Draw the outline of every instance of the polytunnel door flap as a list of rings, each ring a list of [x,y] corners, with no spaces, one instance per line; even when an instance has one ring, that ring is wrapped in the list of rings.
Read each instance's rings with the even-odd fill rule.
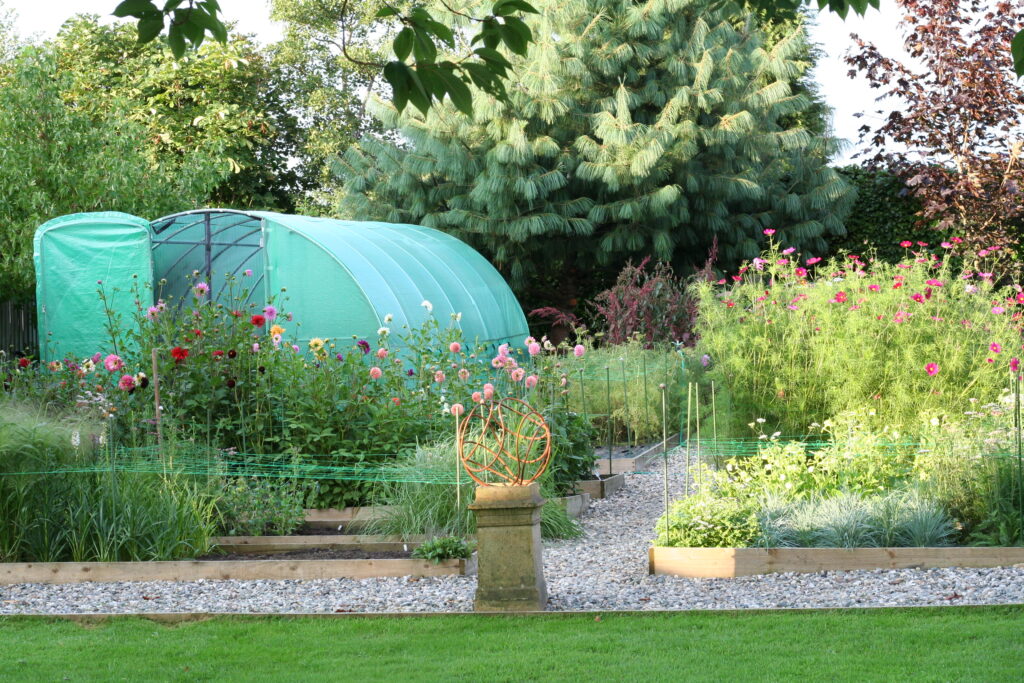
[[[107,328],[109,310],[126,333],[134,323],[137,310],[136,299],[146,307],[152,300],[152,250],[148,220],[120,212],[76,213],[51,220],[38,228],[35,235],[34,256],[37,278],[37,295],[40,353],[44,360],[80,359],[100,352],[105,354],[114,352]]]

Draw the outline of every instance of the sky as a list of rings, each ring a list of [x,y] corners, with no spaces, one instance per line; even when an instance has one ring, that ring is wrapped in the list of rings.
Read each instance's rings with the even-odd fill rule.
[[[877,122],[880,118],[873,112],[883,106],[875,102],[879,92],[871,89],[864,78],[849,79],[843,58],[853,45],[850,34],[857,33],[863,39],[876,44],[886,56],[906,57],[896,27],[899,17],[898,7],[891,0],[882,4],[882,11],[871,9],[864,18],[851,14],[845,21],[827,11],[818,13],[816,23],[810,30],[811,37],[825,52],[814,73],[826,101],[833,110],[833,129],[836,137],[849,141],[847,148],[835,161],[840,164],[848,162],[856,151],[857,129],[865,123]],[[76,12],[109,15],[119,0],[0,0],[0,6],[15,11],[17,31],[24,36],[38,35],[46,38],[54,35],[65,20]],[[255,34],[265,44],[281,38],[281,25],[269,19],[269,2],[261,0],[220,0],[223,18],[237,22],[238,31]]]

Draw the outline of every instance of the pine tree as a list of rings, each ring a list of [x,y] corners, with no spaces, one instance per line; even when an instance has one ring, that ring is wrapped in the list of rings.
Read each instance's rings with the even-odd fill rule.
[[[540,273],[557,273],[557,288],[566,300],[576,296],[572,279],[588,268],[649,254],[684,267],[703,261],[715,240],[723,265],[756,255],[768,226],[777,230],[775,239],[815,254],[826,251],[828,234],[843,234],[842,219],[851,199],[849,188],[827,164],[828,143],[796,123],[813,103],[791,87],[806,69],[807,42],[799,25],[767,48],[756,18],[733,4],[701,0],[550,0],[535,4],[542,13],[530,20],[536,43],[525,58],[510,59],[517,72],[507,105],[476,91],[472,117],[461,114],[447,101],[424,116],[408,111],[400,116],[390,104],[378,101],[373,110],[385,126],[399,132],[394,141],[366,140],[348,150],[337,169],[343,181],[338,211],[348,217],[423,224],[451,232],[483,249],[517,286]]]

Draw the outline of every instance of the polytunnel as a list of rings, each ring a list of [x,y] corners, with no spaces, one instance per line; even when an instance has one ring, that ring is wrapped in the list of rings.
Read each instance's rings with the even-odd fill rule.
[[[502,276],[478,252],[456,238],[433,229],[414,225],[351,221],[263,212],[206,209],[176,214],[152,221],[150,229],[154,297],[180,302],[190,301],[195,272],[211,286],[211,299],[226,304],[238,296],[261,307],[270,300],[293,315],[287,337],[296,336],[303,348],[313,336],[343,341],[354,337],[374,339],[382,326],[392,330],[392,345],[399,347],[402,327],[419,328],[432,314],[444,328],[457,313],[464,340],[478,347],[492,347],[503,342],[520,342],[529,332],[520,304]],[[94,229],[96,244],[103,242],[103,223]],[[40,283],[46,278],[45,264],[39,276]]]

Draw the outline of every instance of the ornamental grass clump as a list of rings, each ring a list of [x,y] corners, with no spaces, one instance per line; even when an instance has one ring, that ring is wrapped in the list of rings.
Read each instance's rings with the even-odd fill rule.
[[[820,423],[845,412],[863,411],[869,427],[909,433],[922,411],[961,413],[970,408],[969,400],[994,401],[1019,363],[1021,314],[1024,310],[1024,292],[1017,283],[1006,284],[995,265],[1001,251],[997,246],[969,254],[957,253],[963,244],[949,240],[933,251],[926,243],[906,243],[904,260],[891,265],[857,253],[826,261],[806,257],[771,240],[764,254],[716,282],[695,282],[692,291],[699,304],[697,357],[709,357],[708,379],[714,379],[731,405],[721,407],[720,428],[738,435],[753,417],[766,417],[769,427],[786,435],[804,434],[812,421]],[[950,265],[954,253],[965,266],[955,269]]]

